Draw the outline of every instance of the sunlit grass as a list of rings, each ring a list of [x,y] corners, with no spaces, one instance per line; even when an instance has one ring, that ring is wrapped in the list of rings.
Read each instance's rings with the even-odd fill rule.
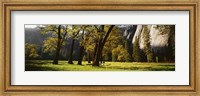
[[[85,61],[82,62],[82,65],[77,65],[77,63],[78,62],[74,61],[74,64],[68,64],[67,61],[59,61],[59,63],[58,65],[52,64],[52,60],[28,60],[30,61],[26,61],[25,68],[26,71],[175,71],[175,63],[153,63],[135,62],[107,62],[99,67],[95,67]]]

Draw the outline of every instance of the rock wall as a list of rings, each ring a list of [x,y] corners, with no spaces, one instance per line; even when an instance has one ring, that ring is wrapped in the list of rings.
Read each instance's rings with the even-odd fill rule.
[[[158,29],[154,28],[158,25],[147,25],[148,27],[148,29],[150,33],[149,32],[150,36],[150,40],[151,48],[161,48],[167,46],[168,46],[168,44],[169,34],[159,34],[161,33]],[[138,25],[136,31],[132,40],[132,43],[134,43],[137,36],[139,39],[140,49],[144,49],[144,42],[143,35],[142,35],[144,31],[143,29],[144,25]]]

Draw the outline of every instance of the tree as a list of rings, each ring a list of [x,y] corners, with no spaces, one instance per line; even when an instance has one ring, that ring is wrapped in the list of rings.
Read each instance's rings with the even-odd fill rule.
[[[151,56],[153,56],[151,51],[150,38],[150,30],[149,30],[147,25],[143,25],[143,32],[142,36],[143,34],[144,44],[144,51],[146,55],[148,63],[149,61],[150,63],[153,59],[153,57]]]
[[[44,52],[55,52],[54,55],[53,65],[54,64],[58,64],[60,50],[64,43],[63,43],[66,38],[67,32],[67,25],[64,26],[60,25],[45,25],[41,27],[40,26],[41,32],[41,33],[45,35],[49,35],[51,37],[49,37],[43,42],[44,44],[43,46]]]
[[[54,55],[54,53],[57,47],[56,45],[58,41],[56,40],[59,40],[53,37],[48,37],[47,39],[43,41],[43,51],[44,53],[48,53],[50,55]]]
[[[126,58],[129,54],[126,49],[122,47],[120,50],[118,57],[118,60],[122,62],[125,62]]]
[[[134,61],[139,62],[141,61],[140,46],[139,43],[139,38],[137,37],[136,36],[135,41],[133,45],[133,55]]]
[[[129,25],[126,30],[127,34],[128,34],[125,38],[126,42],[125,40],[125,49],[128,51],[129,55],[127,55],[126,60],[126,62],[132,62],[133,60],[133,56],[132,58],[133,54],[133,47],[132,40],[137,27],[137,25]]]
[[[81,30],[80,31],[82,31],[81,40],[80,40],[80,51],[79,50],[78,65],[82,65],[82,60],[83,60],[83,57],[85,52],[85,46],[86,45],[89,39],[88,38],[85,38],[86,36],[89,36],[84,34],[89,34],[91,30],[91,27],[89,25],[82,25],[80,26],[81,27]],[[90,59],[90,56],[87,57]],[[89,55],[91,54],[89,53]],[[87,31],[85,32],[85,31]],[[87,32],[87,33],[86,33]]]
[[[73,64],[73,52],[75,40],[78,38],[76,38],[79,34],[80,30],[80,26],[76,25],[73,25],[72,28],[72,30],[70,31],[72,39],[71,43],[72,41],[71,45],[70,50],[70,53],[68,63],[71,64]]]
[[[87,54],[88,63],[91,63],[92,59],[93,61],[92,55],[94,58],[95,51],[94,53],[95,49],[95,45],[97,42],[98,37],[99,37],[97,33],[97,28],[96,30],[95,25],[83,25],[88,27],[85,28],[84,35],[84,39],[83,37],[80,41],[80,45],[84,47],[85,50],[84,50]],[[96,48],[97,50],[97,47]]]
[[[158,25],[154,28],[157,29],[158,29],[160,33],[158,34],[163,35],[169,35],[168,44],[165,48],[165,54],[163,54],[161,55],[165,55],[166,60],[167,58],[169,62],[174,62],[175,60],[175,25]]]
[[[132,56],[133,52],[132,54],[133,49],[132,51],[133,48],[129,45],[133,45],[129,43],[131,41],[126,40],[125,43],[125,49],[127,50],[128,54],[126,57],[126,60],[124,61],[128,62],[132,62],[132,58],[133,60]]]
[[[32,44],[26,43],[25,46],[25,56],[26,60],[29,59],[36,58],[40,56],[37,54],[37,45],[36,44]]]
[[[116,62],[117,60],[117,54],[112,54],[112,62]],[[112,52],[115,53],[117,52]]]
[[[110,25],[109,28],[107,28],[109,30],[105,30],[104,27],[105,27],[104,25],[100,25],[100,26],[101,27],[97,28],[99,35],[98,44],[96,44],[96,49],[97,47],[95,54],[94,55],[94,59],[93,66],[99,66],[100,56],[101,58],[102,52],[102,51],[106,42],[106,41],[110,34],[115,25]],[[108,27],[107,25],[106,28],[107,26]]]
[[[93,52],[92,54],[93,50],[94,52],[93,48],[94,50],[93,38],[89,38],[92,37],[88,34],[87,33],[86,40],[87,44],[86,42],[84,46],[85,46],[86,53],[87,51],[88,59],[88,63],[91,63],[92,57]]]
[[[119,48],[118,47],[112,50],[112,61],[116,62],[118,58],[118,55],[117,55],[119,51],[118,50]]]
[[[108,61],[112,61],[112,50],[118,47],[118,45],[123,45],[125,40],[124,39],[123,34],[122,36],[122,31],[117,27],[119,26],[115,26],[112,30],[112,31],[109,36],[104,46],[104,47],[103,51],[102,56],[104,56],[105,60]]]
[[[61,36],[60,32],[61,34],[60,30],[61,32],[61,25],[58,26],[58,30],[57,43],[56,52],[54,57],[53,64],[58,64],[59,53],[61,48],[61,38],[62,40]]]
[[[170,61],[175,62],[175,25],[171,25],[170,30],[171,28],[168,41],[168,51],[169,49],[168,54],[168,59],[169,57]]]
[[[113,60],[122,61],[120,62],[125,62],[125,58],[126,58],[128,54],[127,50],[122,46],[124,45],[118,45],[118,47],[112,50],[112,53],[114,57],[113,56]]]

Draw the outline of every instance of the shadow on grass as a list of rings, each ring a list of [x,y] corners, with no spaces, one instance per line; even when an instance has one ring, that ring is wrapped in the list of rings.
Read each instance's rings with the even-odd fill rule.
[[[53,68],[47,67],[36,66],[30,65],[32,66],[27,66],[25,67],[25,71],[60,71]]]
[[[31,60],[29,60],[25,61],[26,66],[27,65],[32,64],[40,65],[50,63],[51,64],[53,62],[49,61],[45,61],[33,60],[35,61]]]
[[[25,64],[28,65],[34,65],[32,64],[36,65],[40,65],[53,64],[53,63],[53,61],[46,60],[40,61],[42,60],[29,60],[25,61]],[[58,64],[54,64],[55,65],[65,65],[65,63],[60,63]],[[72,65],[73,65],[73,64],[72,63]]]
[[[124,70],[129,71],[175,71],[175,65],[162,65],[146,66],[130,66],[126,67],[120,66],[113,66],[112,64],[108,64],[102,65],[98,67],[96,66],[92,66],[92,64],[79,65],[75,64],[70,64],[70,65],[66,62],[61,61],[59,64],[52,64],[52,61],[48,60],[28,60],[26,61],[25,62],[25,71],[65,71],[63,70],[68,71],[85,71],[83,70],[90,71],[100,71],[111,70],[115,71],[117,70],[126,71]],[[59,66],[62,65],[64,66]]]
[[[48,61],[43,60],[45,61],[37,60],[29,60],[25,61],[25,71],[61,71],[55,68],[46,66],[41,66],[43,65],[47,65],[48,64],[55,66],[63,65],[65,64],[55,64],[53,65],[52,62],[53,61],[50,61],[46,60]]]

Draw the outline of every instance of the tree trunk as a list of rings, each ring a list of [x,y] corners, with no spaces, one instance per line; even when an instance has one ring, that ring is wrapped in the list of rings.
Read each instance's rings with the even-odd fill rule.
[[[59,54],[61,46],[61,36],[60,31],[61,25],[59,25],[58,28],[58,36],[57,40],[58,38],[57,45],[56,52],[54,57],[53,64],[58,64]]]
[[[100,45],[97,49],[97,51],[93,64],[93,66],[99,66],[99,63],[102,52],[103,47],[101,46]]]
[[[101,53],[100,60],[100,64],[104,63],[103,62],[103,57]]]
[[[84,54],[84,49],[85,51],[84,45],[80,43],[80,48],[78,60],[78,65],[82,65],[82,62]],[[82,34],[82,42],[84,42],[84,32],[85,28],[84,27]]]
[[[103,55],[102,58],[102,63],[105,64],[105,55]]]
[[[111,25],[111,26],[107,32],[104,38],[101,38],[99,41],[97,51],[94,59],[93,66],[99,66],[99,61],[102,54],[102,51],[108,37],[115,25]]]
[[[73,55],[72,57],[73,53],[73,49],[75,40],[73,37],[72,42],[70,52],[68,63],[71,64],[73,64],[72,60],[73,61],[72,59]]]
[[[98,42],[97,41],[94,48],[94,52],[92,60],[93,58],[93,63],[96,56],[98,46]]]
[[[88,63],[91,63],[90,51],[88,51]]]
[[[80,53],[78,59],[78,65],[82,65],[82,61],[84,54],[84,46],[81,46],[80,49]]]

